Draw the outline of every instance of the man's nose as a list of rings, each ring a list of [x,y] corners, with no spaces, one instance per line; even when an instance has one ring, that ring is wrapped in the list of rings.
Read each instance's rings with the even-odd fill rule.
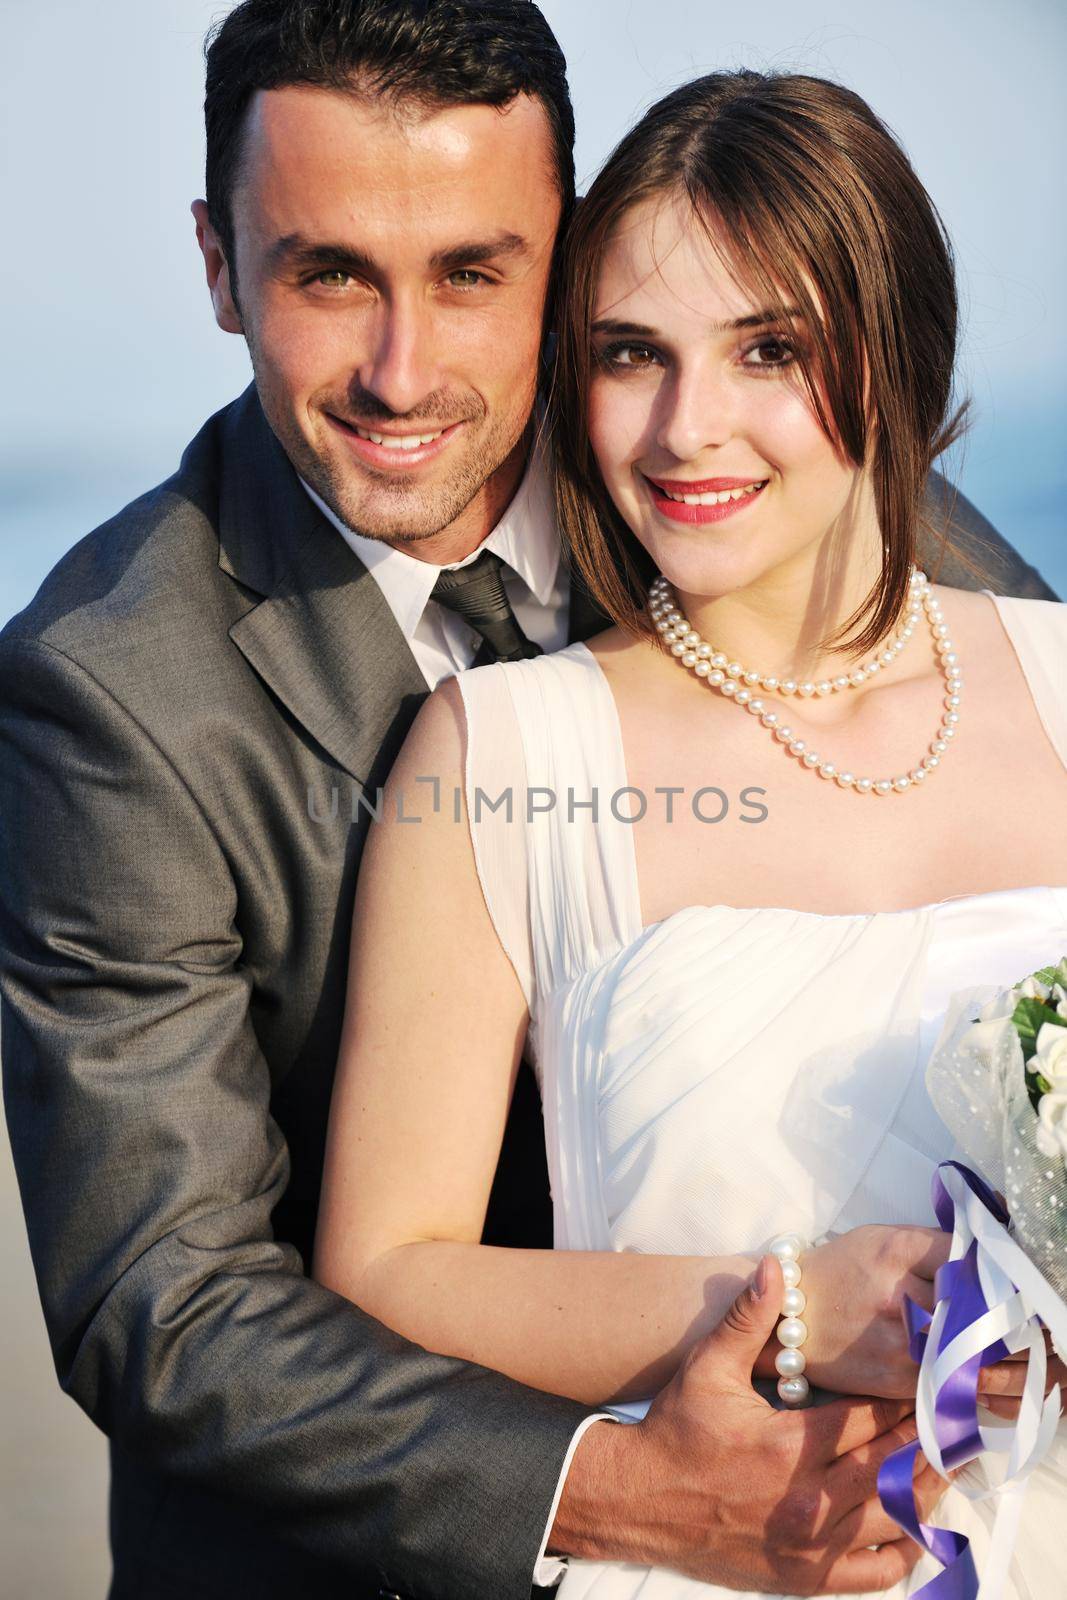
[[[437,363],[433,325],[429,313],[412,304],[396,302],[391,304],[383,303],[371,336],[371,346],[358,374],[361,385],[388,409],[401,416],[415,411],[422,400],[441,386]]]

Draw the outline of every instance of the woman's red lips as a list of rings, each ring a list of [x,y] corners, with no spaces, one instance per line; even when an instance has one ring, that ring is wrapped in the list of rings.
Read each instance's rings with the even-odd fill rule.
[[[694,481],[653,478],[645,474],[649,482],[671,494],[703,494],[745,488],[766,480],[725,477]]]
[[[656,512],[674,522],[692,526],[704,525],[721,522],[742,514],[759,499],[769,480],[748,480],[724,478],[691,482],[672,480],[657,481],[645,477],[649,495]],[[696,496],[720,494],[733,497],[701,503]]]

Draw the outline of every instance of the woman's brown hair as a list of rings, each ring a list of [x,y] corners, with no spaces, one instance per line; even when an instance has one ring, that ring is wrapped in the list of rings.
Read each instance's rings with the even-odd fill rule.
[[[643,601],[656,569],[606,493],[589,443],[588,396],[595,358],[590,337],[599,272],[606,245],[626,212],[654,197],[683,196],[742,281],[789,326],[786,306],[800,309],[806,336],[796,353],[798,367],[823,431],[857,467],[869,458],[884,557],[880,580],[858,610],[823,644],[855,653],[872,649],[890,631],[906,599],[924,490],[931,463],[962,433],[966,404],[948,417],[956,349],[957,303],[952,249],[938,212],[891,133],[857,94],[831,82],[810,76],[739,71],[708,74],[672,92],[651,108],[613,153],[577,210],[563,254],[559,336],[551,405],[559,517],[576,569],[598,603],[621,627],[656,638]]]

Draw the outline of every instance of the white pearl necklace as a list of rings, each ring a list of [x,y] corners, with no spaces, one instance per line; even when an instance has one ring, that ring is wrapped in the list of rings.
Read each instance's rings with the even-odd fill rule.
[[[877,656],[849,674],[830,680],[803,683],[749,670],[702,639],[678,609],[669,581],[660,573],[649,591],[648,603],[654,627],[674,657],[688,670],[756,717],[802,766],[854,793],[886,795],[919,787],[939,765],[957,731],[962,682],[958,658],[941,610],[925,574],[913,568],[905,620]],[[891,664],[914,632],[924,608],[945,683],[944,707],[939,727],[921,764],[907,773],[893,778],[874,779],[842,771],[807,746],[753,690],[757,688],[786,696],[824,696],[860,685]]]

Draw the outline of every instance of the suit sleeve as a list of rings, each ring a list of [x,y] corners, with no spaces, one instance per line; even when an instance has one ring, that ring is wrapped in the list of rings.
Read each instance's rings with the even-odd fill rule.
[[[1031,564],[998,532],[991,522],[938,471],[929,474],[917,546],[917,562],[935,582],[968,590],[990,588],[995,594],[1056,600],[1060,598]]]
[[[289,1152],[269,1109],[271,1081],[250,1020],[235,884],[210,824],[181,778],[146,732],[85,669],[46,642],[0,639],[0,1025],[6,1110],[35,1267],[60,1384],[103,1430],[158,1470],[255,1506],[286,1539],[354,1574],[437,1600],[525,1600],[562,1462],[586,1409],[411,1345],[304,1275],[298,1252],[272,1236],[271,1213],[288,1181]]]

